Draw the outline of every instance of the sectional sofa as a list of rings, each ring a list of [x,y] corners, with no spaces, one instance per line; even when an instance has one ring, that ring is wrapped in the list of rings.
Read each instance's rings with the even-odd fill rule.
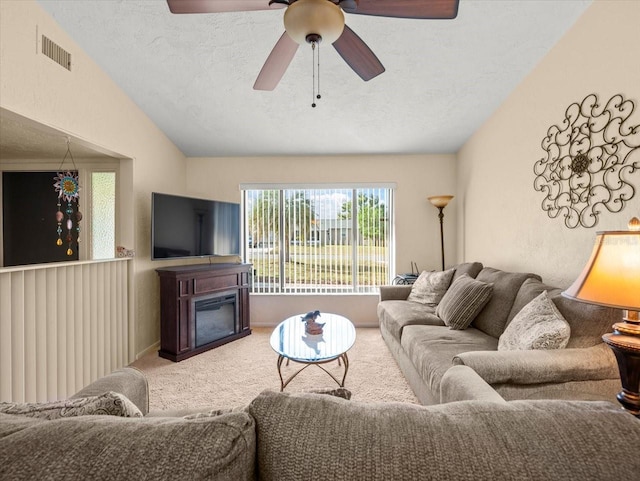
[[[506,400],[545,398],[616,401],[615,396],[621,387],[616,358],[600,337],[610,331],[613,323],[622,319],[620,310],[581,303],[561,296],[561,288],[545,285],[538,274],[507,272],[473,262],[453,266],[450,286],[461,282],[463,277],[491,286],[491,295],[468,327],[458,328],[448,327],[438,313],[451,288],[447,287],[441,302],[422,303],[411,300],[412,285],[381,286],[378,315],[382,336],[421,403],[432,404],[440,402],[440,384],[445,373],[455,365],[465,365],[470,367]],[[570,327],[570,333],[562,349],[499,349],[500,341],[511,322],[522,311],[519,321],[526,315],[525,307],[533,305],[534,300],[545,296],[551,302],[550,309],[557,311]]]
[[[536,480],[632,479],[640,470],[640,457],[629,455],[623,462],[613,456],[640,444],[640,421],[613,404],[605,402],[543,400],[507,402],[469,367],[456,365],[445,373],[441,381],[443,405],[425,406],[401,403],[361,403],[323,394],[294,394],[265,391],[248,405],[231,408],[148,412],[148,389],[144,375],[129,367],[103,378],[74,396],[56,414],[49,408],[46,418],[58,414],[57,420],[30,416],[24,406],[0,407],[18,414],[0,414],[0,480],[138,480],[191,479],[224,481],[259,480],[295,481],[316,480],[488,480],[503,479]],[[88,409],[95,399],[106,395],[120,399],[120,412]],[[43,415],[46,405],[27,406]]]

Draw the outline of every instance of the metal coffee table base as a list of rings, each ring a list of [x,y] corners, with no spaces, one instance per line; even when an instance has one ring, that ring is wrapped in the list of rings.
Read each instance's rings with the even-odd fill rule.
[[[278,357],[277,364],[278,373],[281,381],[281,387],[280,391],[282,392],[287,385],[301,372],[312,365],[316,365],[331,377],[340,387],[344,387],[346,377],[349,367],[349,360],[346,352],[334,358],[316,362],[300,361],[288,358],[280,354]],[[281,369],[282,364],[285,359],[287,359],[287,366],[290,360],[297,363],[304,364],[304,366],[293,374],[288,379],[284,380]],[[335,361],[337,359],[340,366],[341,362],[344,366],[344,372],[342,377],[342,381],[340,381],[331,373],[324,368],[321,364],[323,364]]]

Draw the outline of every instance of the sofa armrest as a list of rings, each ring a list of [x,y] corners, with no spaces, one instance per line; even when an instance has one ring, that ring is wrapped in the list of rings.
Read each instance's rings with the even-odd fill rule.
[[[142,371],[132,367],[124,367],[113,372],[95,381],[74,394],[71,398],[76,398],[100,395],[106,392],[113,391],[124,395],[130,400],[139,408],[143,415],[147,414],[149,410],[149,390],[147,378]]]
[[[379,287],[380,294],[379,299],[380,301],[391,300],[406,300],[411,292],[412,286],[410,285],[386,285]]]
[[[520,384],[556,383],[573,381],[614,379],[619,376],[617,364],[614,355],[606,345],[603,343],[589,348],[580,348],[549,350],[503,351],[477,351],[461,353],[453,358],[454,365],[465,365],[471,367],[487,382],[492,385],[505,383]]]
[[[476,400],[506,403],[506,401],[483,379],[470,367],[462,365],[456,365],[448,369],[442,377],[440,385],[440,403],[444,403],[469,400]]]

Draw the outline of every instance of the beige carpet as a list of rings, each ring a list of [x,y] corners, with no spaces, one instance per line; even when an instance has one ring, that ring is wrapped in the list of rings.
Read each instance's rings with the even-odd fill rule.
[[[277,355],[269,346],[270,328],[254,328],[251,335],[177,363],[161,358],[155,353],[144,356],[132,364],[147,374],[150,387],[150,409],[192,408],[206,406],[217,408],[245,405],[264,389],[279,390],[280,384],[276,366]],[[352,393],[352,399],[365,402],[386,402],[397,401],[418,403],[382,338],[377,328],[357,328],[355,346],[348,353],[350,365],[345,384]],[[299,392],[315,388],[332,388],[338,386],[330,377],[316,366],[309,366],[285,388],[285,392]],[[322,365],[340,379],[344,369],[333,362]],[[283,376],[292,373],[303,365],[292,362],[287,368],[283,362]]]

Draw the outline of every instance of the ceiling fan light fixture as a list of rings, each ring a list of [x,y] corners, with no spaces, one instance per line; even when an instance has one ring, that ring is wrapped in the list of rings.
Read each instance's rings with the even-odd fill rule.
[[[286,9],[284,16],[284,24],[286,32],[296,43],[301,44],[305,43],[310,35],[319,35],[324,42],[333,43],[341,36],[344,28],[344,14],[339,6],[328,0],[297,0]]]

